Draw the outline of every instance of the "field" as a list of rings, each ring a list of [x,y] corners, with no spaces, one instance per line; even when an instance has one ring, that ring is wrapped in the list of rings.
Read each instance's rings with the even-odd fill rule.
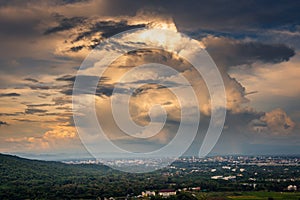
[[[206,193],[208,194],[208,198],[206,199],[212,199],[222,197],[225,199],[231,200],[272,200],[270,199],[279,200],[299,200],[300,198],[300,192],[270,192],[257,191],[253,192],[227,192],[221,193],[223,192],[218,192]]]

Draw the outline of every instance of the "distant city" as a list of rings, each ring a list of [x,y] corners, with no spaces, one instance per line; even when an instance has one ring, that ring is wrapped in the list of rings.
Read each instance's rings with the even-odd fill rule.
[[[300,156],[242,156],[216,156],[201,158],[193,156],[189,157],[183,157],[176,159],[174,163],[196,163],[200,164],[215,163],[222,163],[225,165],[221,168],[234,171],[235,170],[234,166],[244,166],[242,165],[249,166],[253,165],[260,166],[300,166]],[[105,159],[101,160],[91,159],[78,159],[62,161],[63,163],[70,164],[105,164],[113,166],[134,166],[138,165],[147,166],[159,166],[163,159],[159,158],[160,159],[150,158],[145,159],[141,158],[116,158],[112,159]],[[167,168],[173,169],[177,168],[173,165],[171,165]],[[172,160],[172,158],[165,158],[169,160]],[[211,170],[214,172],[214,169]]]
[[[152,190],[146,190],[138,195],[132,196],[132,198],[141,198],[158,196],[163,197],[177,196],[183,192],[194,195],[194,198],[202,192],[213,191],[230,191],[234,190],[251,191],[256,191],[267,190],[280,192],[296,191],[299,189],[300,175],[300,156],[216,156],[201,158],[193,157],[183,157],[176,160],[168,166],[155,172],[157,174],[168,179],[164,186],[167,189],[155,188]],[[99,160],[91,160],[63,161],[63,163],[74,165],[101,165],[104,163],[110,166],[124,168],[129,167],[159,167],[161,159],[123,159]],[[192,177],[197,177],[202,182],[192,181],[189,184],[189,180],[193,180]]]

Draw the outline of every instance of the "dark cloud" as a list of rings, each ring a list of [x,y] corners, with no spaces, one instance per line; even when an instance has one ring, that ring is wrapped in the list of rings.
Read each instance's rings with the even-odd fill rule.
[[[78,41],[85,37],[88,37],[94,34],[95,33],[101,32],[102,33],[101,36],[105,38],[107,38],[121,32],[132,29],[137,28],[141,28],[146,26],[146,24],[142,24],[130,25],[126,22],[128,21],[123,21],[117,22],[119,21],[99,21],[92,25],[89,30],[78,35],[76,39],[73,41]]]
[[[105,4],[105,9],[103,9],[103,14],[112,16],[119,15],[127,15],[131,16],[142,10],[149,10],[146,12],[161,13],[169,14],[174,20],[179,30],[202,30],[200,29],[234,31],[249,30],[255,28],[265,28],[279,27],[288,24],[299,24],[300,13],[297,11],[300,9],[300,5],[298,2],[290,0],[286,1],[253,1],[244,1],[234,2],[227,0],[224,1],[220,0],[211,1],[199,0],[189,0],[185,1],[177,0],[173,1],[167,0],[166,1],[154,0],[150,1],[146,0],[137,1],[125,0],[112,0]]]
[[[79,81],[84,81],[88,82],[90,81],[95,82],[93,81],[98,81],[99,78],[99,82],[102,83],[109,80],[109,78],[104,76],[102,77],[95,76],[79,75],[76,76],[72,75],[65,75],[60,77],[59,77],[55,80],[58,81],[64,81],[74,83],[76,79],[81,80]]]
[[[141,82],[142,83],[146,83],[143,86],[136,89],[134,91],[132,95],[133,97],[147,93],[150,90],[157,90],[164,89],[176,86],[179,84],[175,83],[173,84],[175,85],[168,85],[170,86],[165,85],[155,84],[151,84],[151,82],[143,82],[145,81]],[[140,83],[139,80],[138,82]]]
[[[94,94],[101,97],[105,97],[103,96],[109,97],[111,96],[114,90],[114,85],[112,84],[99,84],[96,86],[94,84],[86,85],[88,84],[83,84],[81,87],[76,89],[76,94],[74,95],[87,94]],[[73,88],[67,88],[69,89],[64,89],[60,91],[62,94],[70,96],[71,95],[73,95]],[[124,93],[129,90],[123,89],[118,89],[118,93]]]
[[[0,113],[0,116],[15,116],[24,115],[24,113],[22,112],[16,112],[14,113]]]
[[[73,93],[73,84],[75,80],[76,79],[82,83],[76,91],[80,94],[94,94],[101,97],[110,97],[113,93],[115,88],[115,84],[110,84],[104,83],[110,79],[107,77],[101,77],[99,82],[98,79],[100,77],[94,76],[77,76],[77,77],[70,75],[66,75],[55,79],[58,81],[64,81],[73,83],[69,85],[69,88],[64,89],[60,91],[62,94],[68,95],[72,95]],[[147,91],[145,90],[156,89],[160,89],[168,87],[173,87],[178,86],[178,84],[174,82],[168,81],[162,81],[162,85],[163,84],[168,86],[164,86],[156,84],[150,84],[154,81],[152,80],[141,80],[143,81],[130,82],[129,85],[132,84],[148,84],[148,87],[145,86],[136,90],[133,95],[137,95],[139,93]],[[117,88],[114,92],[121,94],[128,94],[130,91],[130,87],[129,89],[127,85],[120,84],[121,87]],[[150,85],[154,85],[152,86],[150,88]]]
[[[29,104],[26,106],[31,107],[41,107],[54,106],[54,104]]]
[[[0,121],[0,126],[6,125],[7,127],[8,123],[4,121]]]
[[[98,96],[111,96],[114,89],[114,85],[112,84],[107,84],[104,82],[110,79],[107,77],[101,77],[98,81],[99,77],[97,76],[87,76],[83,75],[77,76],[69,75],[65,75],[56,79],[58,81],[63,81],[70,82],[70,83],[66,89],[62,89],[60,92],[63,94],[68,95],[68,96],[73,94],[73,85],[75,81],[76,80],[81,82],[81,84],[77,86],[81,87],[75,90],[78,92],[74,95],[83,94],[94,94]]]
[[[0,93],[0,97],[17,97],[22,96],[18,93],[2,93],[1,95]]]
[[[40,98],[45,99],[50,96],[52,95],[47,93],[42,92],[44,93],[41,93],[37,96]]]
[[[75,3],[86,2],[88,3],[91,0],[57,0],[47,1],[41,2],[37,0],[27,0],[26,2],[22,1],[14,0],[1,0],[0,5],[1,6],[18,6],[23,7],[30,6],[32,4],[39,5],[37,4],[49,6],[58,5],[75,4]]]
[[[29,87],[33,90],[48,90],[53,88],[51,86],[43,85],[30,85]]]
[[[66,75],[56,78],[56,81],[63,81],[74,82],[76,78],[76,76],[72,75]]]
[[[39,81],[35,79],[31,78],[26,78],[23,80],[35,83],[38,83]]]
[[[106,0],[99,3],[96,1],[88,1],[57,0],[53,1],[48,1],[41,3],[37,1],[33,1],[35,5],[45,5],[49,7],[53,6],[78,3],[85,2],[85,4],[90,4],[94,5],[94,9],[81,12],[86,15],[90,12],[91,16],[99,15],[106,16],[133,16],[140,12],[144,13],[146,12],[158,15],[169,15],[174,19],[179,30],[197,30],[201,29],[212,30],[236,31],[245,30],[252,30],[255,28],[267,29],[269,28],[278,27],[289,24],[299,24],[300,13],[298,11],[300,10],[300,6],[298,2],[293,0],[281,1],[283,0],[275,1],[268,0],[264,1],[255,0],[251,1],[237,1],[233,2],[228,0],[216,0],[212,1],[198,0],[188,0],[184,1],[178,0],[150,0],[141,0],[137,1],[129,0]],[[1,4],[8,6],[28,7],[32,4],[19,1],[1,1]],[[61,23],[56,27],[51,27],[59,30],[62,29],[72,27],[75,23],[63,22],[66,24]]]
[[[78,52],[79,51],[85,47],[85,45],[81,45],[79,46],[75,46],[70,48],[70,51],[74,52]]]
[[[74,46],[69,49],[69,51],[73,52],[77,52],[83,49],[84,48],[92,49],[96,47],[101,41],[103,38],[107,38],[114,35],[122,32],[125,31],[136,28],[141,28],[146,26],[146,24],[140,24],[130,25],[125,21],[114,21],[108,20],[110,21],[103,21],[91,22],[91,24],[85,28],[89,29],[86,31],[76,31],[78,32],[77,36],[73,39],[71,43],[77,42],[84,39],[88,39],[92,41],[90,45],[80,45]],[[101,36],[98,36],[98,38],[92,38],[92,36],[97,33],[101,33]]]
[[[39,122],[37,120],[25,119],[13,119],[14,121],[25,122]]]
[[[108,97],[112,95],[115,87],[113,86],[115,85],[109,84],[104,84],[106,85],[100,84],[102,85],[98,85],[96,91],[96,95],[101,97],[105,96]],[[127,93],[125,92],[129,90],[124,89],[118,89],[118,93]]]
[[[144,24],[140,24],[130,25],[125,21],[111,21],[113,20],[105,21],[97,21],[95,22],[86,18],[82,17],[77,17],[67,18],[59,14],[54,14],[54,16],[58,21],[59,25],[48,29],[43,33],[46,35],[51,34],[72,29],[77,27],[77,35],[71,42],[72,44],[81,40],[85,38],[88,38],[92,40],[92,45],[79,45],[71,47],[68,51],[77,52],[84,48],[93,48],[99,44],[102,38],[107,38],[121,32],[132,29],[137,28],[141,28],[147,26]],[[97,38],[90,38],[96,33],[101,33],[101,37]],[[84,31],[82,31],[82,26],[84,26]]]
[[[59,22],[59,25],[48,29],[44,32],[45,35],[52,34],[58,32],[69,30],[75,27],[84,23],[86,19],[87,18],[81,17],[77,17],[67,18],[60,16],[62,15],[57,15],[54,17],[58,18]]]
[[[53,89],[51,90],[58,89],[59,89],[63,86],[55,85],[52,83],[39,83],[35,84],[29,84],[26,86],[33,90],[48,90]],[[42,94],[46,96],[46,94],[44,93]]]
[[[50,112],[48,113],[41,113],[36,115],[39,116],[61,116],[66,114],[64,112],[64,114],[56,112]]]
[[[48,110],[38,109],[33,108],[29,108],[25,110],[25,114],[31,114],[42,113],[46,113],[47,111]]]
[[[62,0],[57,2],[61,3],[62,5],[67,4],[72,4],[86,2],[87,3],[91,0]]]
[[[291,48],[283,44],[266,44],[259,42],[245,42],[228,38],[222,37],[214,37],[210,36],[203,39],[205,45],[207,50],[215,61],[217,65],[222,65],[220,66],[228,67],[246,64],[251,64],[258,61],[268,63],[277,63],[285,61],[288,61],[291,57],[295,55],[295,51]]]

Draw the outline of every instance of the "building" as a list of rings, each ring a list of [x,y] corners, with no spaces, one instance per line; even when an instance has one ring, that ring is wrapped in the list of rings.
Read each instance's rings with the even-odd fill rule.
[[[155,191],[144,191],[146,192],[142,192],[142,196],[147,197],[151,196],[155,196],[156,195]]]
[[[202,189],[199,187],[194,187],[190,189],[192,189],[192,191],[200,191]]]
[[[289,185],[287,188],[288,191],[296,191],[297,190],[297,186],[295,185]]]
[[[162,189],[164,190],[160,190],[159,193],[160,196],[167,197],[174,195],[176,195],[176,191],[172,189]]]

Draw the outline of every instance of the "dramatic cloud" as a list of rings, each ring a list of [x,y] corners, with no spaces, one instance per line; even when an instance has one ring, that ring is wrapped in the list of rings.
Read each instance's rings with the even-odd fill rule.
[[[286,138],[285,145],[298,140],[300,114],[299,63],[300,36],[299,31],[300,5],[297,1],[277,2],[246,1],[232,4],[228,1],[217,1],[209,2],[200,0],[178,1],[141,0],[134,2],[130,0],[78,1],[59,0],[38,2],[39,1],[0,1],[0,27],[6,27],[0,30],[1,41],[0,58],[0,83],[1,133],[8,133],[10,137],[0,133],[1,151],[25,151],[56,150],[71,147],[73,143],[79,146],[72,118],[72,95],[75,75],[83,59],[89,54],[91,50],[107,38],[126,30],[146,27],[163,28],[182,32],[199,41],[199,45],[205,47],[219,68],[226,88],[227,102],[227,117],[221,147],[234,148],[234,141],[250,148],[250,144],[256,137],[263,144],[274,138]],[[76,77],[87,80],[86,85],[79,89],[81,94],[91,94],[90,89],[95,89],[99,118],[114,140],[124,144],[139,144],[141,148],[150,149],[154,146],[159,147],[172,139],[180,121],[180,108],[170,89],[180,89],[184,97],[189,97],[184,90],[185,85],[178,78],[181,74],[195,87],[202,119],[199,135],[205,132],[210,116],[210,97],[205,83],[187,62],[169,53],[156,50],[140,50],[124,55],[114,62],[105,73],[105,77],[98,82],[97,76]],[[125,95],[138,84],[145,84],[135,90],[130,100],[131,117],[137,123],[144,126],[151,121],[149,110],[154,103],[161,104],[168,114],[167,124],[160,134],[151,139],[151,145],[139,141],[121,137],[111,117],[107,114],[116,84],[120,87],[116,95]],[[161,71],[154,71],[153,66],[128,78],[126,83],[120,81],[121,75],[135,67],[149,62],[165,64],[178,70],[179,76]],[[154,110],[152,118],[158,122],[162,114]],[[151,131],[138,133],[144,136],[152,135]],[[152,80],[159,80],[161,84],[151,84]],[[189,106],[189,98],[185,99],[184,106]],[[243,146],[238,148],[235,153],[242,152]],[[198,135],[197,144],[203,139]]]
[[[299,106],[300,88],[295,86],[299,84],[300,67],[299,69],[300,59],[299,54],[297,54],[287,62],[277,63],[278,64],[258,63],[253,64],[253,67],[243,66],[235,68],[230,70],[230,76],[235,78],[249,91],[257,91],[255,94],[247,95],[247,97],[250,101],[249,104],[257,109],[264,110],[272,110],[278,107],[282,107],[290,114],[299,110]],[[299,121],[300,117],[297,117],[296,121]]]

